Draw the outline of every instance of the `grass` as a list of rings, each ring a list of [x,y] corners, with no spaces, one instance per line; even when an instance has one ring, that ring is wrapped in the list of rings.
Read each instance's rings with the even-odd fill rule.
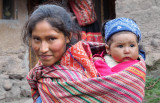
[[[145,95],[144,99],[146,102],[147,103],[160,103],[160,77],[155,78],[147,77],[146,80],[146,84]]]

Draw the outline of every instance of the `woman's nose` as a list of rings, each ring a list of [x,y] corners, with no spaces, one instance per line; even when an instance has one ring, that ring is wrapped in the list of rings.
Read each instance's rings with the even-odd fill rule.
[[[46,53],[49,49],[49,46],[47,42],[43,41],[45,42],[42,42],[40,49],[41,54],[42,53]]]

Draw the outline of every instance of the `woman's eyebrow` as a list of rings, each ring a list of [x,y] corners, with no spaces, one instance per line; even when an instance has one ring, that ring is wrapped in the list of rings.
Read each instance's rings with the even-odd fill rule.
[[[39,37],[39,36],[31,34],[33,35],[30,37]]]

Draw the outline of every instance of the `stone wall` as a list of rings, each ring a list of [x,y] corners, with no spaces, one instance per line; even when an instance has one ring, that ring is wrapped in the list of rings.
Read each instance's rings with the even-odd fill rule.
[[[22,43],[21,35],[21,31],[24,24],[28,17],[27,10],[27,4],[26,0],[15,0],[15,1],[17,4],[18,15],[18,19],[16,20],[0,20],[0,103],[2,103],[16,100],[20,99],[25,96],[30,96],[30,91],[29,86],[26,81],[25,77],[29,70],[28,65],[27,57],[28,57],[27,52],[24,52],[27,50]]]
[[[142,33],[142,40],[141,44],[142,44],[144,49],[146,53],[146,57],[147,69],[151,69],[153,71],[149,73],[153,73],[154,71],[155,76],[159,76],[160,74],[160,45],[160,24],[160,0],[116,0],[116,17],[127,17],[135,20],[137,23]]]

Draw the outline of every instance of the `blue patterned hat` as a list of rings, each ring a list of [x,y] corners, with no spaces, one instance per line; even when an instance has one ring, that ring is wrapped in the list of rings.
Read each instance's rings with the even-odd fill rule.
[[[137,24],[132,20],[131,19],[122,17],[123,18],[117,18],[110,21],[106,23],[104,27],[105,35],[105,40],[107,44],[107,40],[114,34],[121,31],[129,31],[133,33],[137,36],[138,39],[138,43],[141,39],[141,33],[139,28]]]

